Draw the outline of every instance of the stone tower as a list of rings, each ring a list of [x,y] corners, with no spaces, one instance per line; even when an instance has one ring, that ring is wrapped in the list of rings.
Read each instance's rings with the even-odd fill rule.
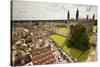
[[[76,19],[78,22],[79,16],[79,11],[77,7],[76,15]]]

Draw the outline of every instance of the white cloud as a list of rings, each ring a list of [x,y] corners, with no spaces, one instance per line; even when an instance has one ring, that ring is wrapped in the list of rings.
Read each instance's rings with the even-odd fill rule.
[[[63,3],[65,4],[60,3],[56,3],[44,2],[35,2],[31,1],[33,2],[29,1],[13,1],[13,15],[12,19],[15,20],[49,20],[47,19],[51,20],[50,19],[56,20],[54,19],[66,19],[67,17],[67,10],[69,10],[71,15],[71,17],[75,18],[75,16],[77,8],[78,8],[80,13],[80,17],[84,17],[85,18],[87,14],[88,14],[91,19],[92,17],[92,15],[95,14],[97,18],[97,6],[89,5],[85,5],[75,4],[77,5],[73,4],[67,4]]]

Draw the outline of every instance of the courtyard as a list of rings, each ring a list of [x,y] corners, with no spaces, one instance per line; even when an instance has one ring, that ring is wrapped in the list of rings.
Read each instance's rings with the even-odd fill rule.
[[[69,38],[62,35],[53,34],[55,35],[50,35],[50,38],[56,42],[66,53],[67,54],[73,59],[78,62],[82,62],[86,61],[90,54],[94,51],[95,51],[93,47],[92,45],[91,48],[88,50],[84,51],[76,50],[78,49],[68,47],[68,43],[69,44],[67,41],[68,39]],[[89,40],[90,44],[94,42],[95,40],[96,42],[96,36],[93,34],[89,36]],[[65,32],[69,31],[64,29],[67,29],[65,28],[60,28],[59,31],[64,33]]]

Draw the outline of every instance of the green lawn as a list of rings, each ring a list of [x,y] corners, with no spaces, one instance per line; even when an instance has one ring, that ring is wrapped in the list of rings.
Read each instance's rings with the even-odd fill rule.
[[[51,35],[50,37],[58,44],[59,44],[61,47],[66,39],[65,37],[58,35]]]
[[[96,36],[95,35],[91,35],[90,38],[89,43],[90,41],[90,44],[96,40]]]
[[[82,62],[87,59],[90,54],[94,49],[93,46],[83,54],[83,55],[77,60]],[[89,41],[91,45],[96,39],[96,36],[94,34],[90,33],[89,34]]]
[[[71,58],[74,59],[78,58],[81,54],[82,53],[84,52],[79,50],[78,50],[74,48],[69,48],[68,46],[68,42],[65,40],[67,40],[66,37],[58,35],[51,35],[51,37],[50,35],[51,39],[53,39],[58,45],[62,47],[65,52],[69,55],[70,55]],[[92,49],[90,49],[84,53],[78,60],[80,62],[81,61],[85,61],[88,57],[88,56],[90,53]]]
[[[51,35],[50,37],[60,46],[61,46],[66,53],[70,55],[70,57],[74,59],[77,58],[78,58],[78,56],[83,52],[81,51],[80,51],[74,48],[70,48],[65,44],[69,42],[66,42],[66,37],[58,35]]]
[[[86,60],[87,60],[88,57],[93,50],[93,47],[92,47],[88,50],[82,55],[80,57],[78,60],[78,61],[83,62]]]
[[[97,28],[97,26],[95,24],[93,27],[93,32],[96,32]]]
[[[58,32],[67,33],[68,29],[69,28],[60,28],[59,27]]]

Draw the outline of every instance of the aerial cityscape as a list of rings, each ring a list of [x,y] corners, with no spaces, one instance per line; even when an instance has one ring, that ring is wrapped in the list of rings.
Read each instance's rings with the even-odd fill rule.
[[[55,3],[39,2],[35,2],[27,1],[29,2],[23,1],[13,1],[11,6],[12,10],[11,31],[11,66],[31,66],[38,65],[57,64],[78,63],[81,62],[96,62],[97,60],[97,6],[93,5],[83,5],[67,4]]]

